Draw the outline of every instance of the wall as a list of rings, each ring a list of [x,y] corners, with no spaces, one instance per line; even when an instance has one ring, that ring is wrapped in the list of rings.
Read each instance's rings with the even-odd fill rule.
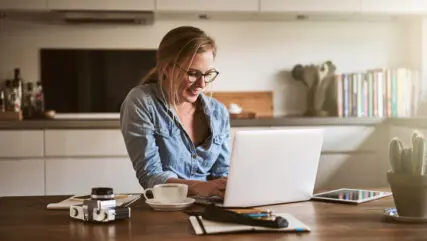
[[[420,28],[421,28],[420,41],[424,44],[421,44],[421,51],[418,52],[421,54],[420,59],[421,64],[420,65],[422,72],[423,80],[427,79],[427,17],[424,17],[422,20]],[[425,80],[423,83],[423,93],[426,93],[427,88]],[[423,101],[427,101],[427,94],[424,94],[422,102]],[[422,114],[426,115],[427,114],[427,110],[425,110]]]
[[[25,80],[36,81],[39,77],[38,49],[45,47],[84,48],[156,48],[162,36],[170,29],[177,26],[187,24],[201,27],[216,38],[219,48],[216,65],[222,75],[212,88],[218,91],[261,90],[273,90],[275,95],[275,114],[280,115],[301,113],[304,109],[304,87],[285,78],[282,72],[289,70],[297,63],[315,63],[326,60],[332,60],[337,66],[339,72],[362,71],[368,69],[382,67],[413,66],[418,63],[419,57],[416,53],[420,51],[417,41],[410,40],[419,36],[419,29],[400,22],[351,22],[343,21],[329,22],[225,21],[212,22],[208,21],[157,21],[154,26],[71,26],[11,21],[1,23],[2,27],[0,34],[0,79],[10,78],[14,67],[21,67]]]
[[[413,66],[421,71],[422,81],[423,79],[421,87],[422,89],[420,104],[421,102],[421,107],[419,110],[418,115],[423,116],[427,116],[427,17],[421,17],[418,21],[414,21],[408,26],[409,34],[412,38],[407,41],[408,48],[409,47],[412,54],[411,58],[413,62],[412,65]]]

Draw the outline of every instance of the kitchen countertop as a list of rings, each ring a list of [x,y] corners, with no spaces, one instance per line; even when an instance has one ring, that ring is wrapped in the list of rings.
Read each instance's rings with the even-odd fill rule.
[[[336,118],[332,117],[318,118],[308,118],[286,117],[275,117],[271,118],[241,119],[231,119],[231,127],[264,127],[287,126],[311,126],[315,125],[328,126],[357,125],[377,125],[383,123],[389,119],[381,118]],[[113,119],[52,119],[50,120],[34,120],[12,121],[0,121],[0,129],[6,130],[27,129],[115,129],[119,128],[119,119]]]
[[[379,118],[349,118],[327,117],[289,117],[276,117],[272,118],[245,119],[231,119],[231,127],[265,127],[296,126],[319,126],[317,125],[325,126],[358,125],[377,125],[382,123],[387,119]]]
[[[373,126],[381,124],[391,124],[397,126],[404,126],[416,128],[427,128],[427,118],[423,117],[407,118],[345,118],[327,117],[313,118],[291,117],[274,117],[270,118],[240,119],[231,119],[231,127],[269,127],[292,126]],[[113,119],[52,119],[50,120],[34,120],[12,121],[0,121],[0,129],[8,130],[53,129],[119,129],[119,119]]]

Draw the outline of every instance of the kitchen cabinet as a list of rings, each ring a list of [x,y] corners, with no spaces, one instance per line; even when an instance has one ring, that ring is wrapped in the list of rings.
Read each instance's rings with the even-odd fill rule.
[[[156,9],[157,12],[168,11],[185,11],[183,12],[192,11],[208,12],[212,11],[235,12],[259,12],[259,4],[258,0],[157,0],[157,4]]]
[[[45,148],[46,156],[56,157],[61,156],[128,156],[121,132],[117,129],[101,129],[97,130],[46,130],[45,135]],[[232,127],[231,131],[230,146],[234,137],[234,133],[239,130],[285,129],[294,128],[321,128],[324,132],[324,140],[322,152],[345,152],[368,151],[376,151],[376,145],[381,137],[374,126],[291,126],[289,127]]]
[[[372,151],[376,151],[379,135],[374,135],[375,127],[369,126],[346,126],[344,127],[335,126],[331,127],[323,127],[324,133],[323,152],[354,152],[363,151],[367,152]]]
[[[155,0],[71,0],[73,1],[67,0],[48,0],[48,9],[53,10],[119,10],[142,11],[153,11],[155,7]]]
[[[97,10],[112,11],[116,10],[141,11],[172,12],[246,12],[278,13],[285,12],[308,13],[343,14],[357,13],[376,14],[397,14],[410,15],[427,14],[427,0],[119,0],[17,0],[0,0],[0,10],[31,11],[56,10]]]
[[[359,153],[357,154],[323,154],[320,159],[316,180],[315,187],[317,189],[352,188],[371,188],[383,186],[387,184],[386,175],[387,170],[381,167],[380,163],[378,163],[379,156],[374,153]]]
[[[373,126],[290,126],[286,127],[237,127],[231,128],[231,142],[236,131],[241,130],[274,129],[280,130],[281,129],[310,128],[319,128],[323,130],[324,138],[322,148],[322,152],[329,153],[347,153],[364,151],[362,152],[373,152],[377,150],[377,144],[386,134],[381,131],[380,129]]]
[[[371,126],[291,126],[287,127],[270,127],[273,129],[283,129],[306,128],[319,128],[323,130],[324,136],[322,148],[322,152],[343,153],[363,151],[365,152],[374,151],[377,149],[378,138],[380,137],[377,133],[373,133],[377,131],[375,127]]]
[[[2,130],[0,133],[0,159],[4,158],[13,157],[44,157],[44,135],[43,130]]]
[[[112,187],[117,192],[141,192],[142,190],[138,182],[130,160],[129,160],[121,133],[119,129],[75,129],[71,130],[45,130],[45,141],[46,157],[45,161],[46,169],[46,195],[54,195],[83,194],[89,192],[92,187],[99,186],[105,186]]]
[[[46,10],[47,8],[47,1],[49,0],[0,0],[0,10]]]
[[[128,156],[122,135],[119,129],[74,129],[72,130],[45,130],[45,144],[46,156],[51,157],[64,157],[87,156]]]
[[[303,13],[316,12],[323,13],[321,12],[340,13],[347,13],[360,12],[361,6],[360,0],[260,0],[260,12],[299,12]]]
[[[387,167],[381,157],[382,153],[379,149],[377,144],[385,137],[386,132],[379,132],[374,126],[291,126],[287,127],[237,127],[231,128],[232,140],[236,131],[243,130],[254,130],[271,129],[269,130],[304,128],[321,128],[324,132],[324,141],[317,174],[315,187],[319,189],[348,187],[349,188],[374,187],[386,185],[385,175]]]
[[[14,158],[12,159],[0,159],[0,196],[14,196],[21,195],[25,196],[38,195],[44,195],[45,190],[44,181],[44,159],[22,159]]]
[[[116,193],[133,192],[142,192],[142,188],[138,182],[130,160],[127,158],[117,158],[110,157],[106,158],[49,158],[45,160],[46,164],[46,195],[61,195],[82,194],[86,194],[90,191],[92,187],[103,186],[112,187]]]
[[[110,186],[119,192],[138,192],[142,190],[136,178],[135,172],[129,159],[120,129],[48,129],[44,130],[0,130],[0,180],[3,184],[0,188],[0,195],[56,195],[81,194],[89,192],[93,186]],[[317,178],[316,187],[323,188],[373,186],[377,184],[385,184],[385,173],[388,167],[388,158],[383,154],[387,153],[387,145],[391,136],[399,136],[408,141],[413,128],[393,127],[389,135],[389,126],[371,126],[367,125],[343,126],[336,125],[332,126],[293,126],[231,127],[230,146],[237,130],[266,130],[301,128],[320,128],[324,130],[324,140]],[[422,131],[427,135],[427,129]]]
[[[362,13],[379,14],[427,14],[427,0],[392,0],[394,1],[386,0],[361,0],[361,9]]]

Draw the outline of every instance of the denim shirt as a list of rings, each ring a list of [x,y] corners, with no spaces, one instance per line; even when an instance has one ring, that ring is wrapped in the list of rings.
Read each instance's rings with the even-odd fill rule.
[[[228,171],[230,159],[230,123],[228,111],[222,103],[204,94],[199,95],[211,134],[200,146],[195,146],[179,122],[175,111],[163,102],[160,86],[156,83],[151,83],[134,87],[127,95],[121,106],[120,115],[120,121],[121,129],[127,150],[138,180],[143,188],[150,188],[157,184],[165,183],[168,178],[179,178],[189,180],[206,180],[210,177],[215,178],[229,175]]]

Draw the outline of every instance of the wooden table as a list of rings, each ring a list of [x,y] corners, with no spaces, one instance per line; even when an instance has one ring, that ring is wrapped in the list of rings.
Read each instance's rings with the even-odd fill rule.
[[[251,233],[196,236],[188,220],[187,214],[180,212],[156,212],[150,209],[141,199],[132,205],[132,217],[128,220],[120,220],[112,223],[102,224],[96,224],[84,223],[70,218],[66,210],[47,210],[46,205],[51,202],[56,202],[65,198],[64,196],[58,197],[42,196],[38,197],[0,197],[0,241],[30,240],[56,241],[77,240],[117,240],[121,241],[130,240],[144,241],[149,240],[169,240],[180,241],[203,240],[242,240],[246,241],[257,240],[298,240],[302,241],[309,240],[323,240],[327,241],[342,240],[397,240],[401,241],[408,240],[427,240],[427,224],[419,224],[397,223],[384,218],[383,213],[384,208],[393,206],[392,196],[358,205],[318,202],[313,201],[281,205],[269,206],[274,211],[289,212],[312,228],[312,232],[304,233]]]

